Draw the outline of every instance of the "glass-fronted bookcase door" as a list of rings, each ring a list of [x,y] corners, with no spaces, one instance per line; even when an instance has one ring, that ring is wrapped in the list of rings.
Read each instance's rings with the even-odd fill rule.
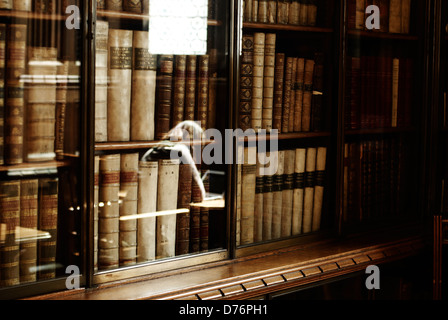
[[[235,37],[230,33],[233,28],[233,1],[209,1],[205,0],[183,1],[105,1],[95,2],[95,83],[94,87],[95,97],[94,170],[95,176],[93,213],[90,219],[93,230],[92,271],[94,284],[225,259],[229,257],[228,249],[230,166],[224,159],[225,129],[230,128],[232,92],[230,76]]]
[[[80,98],[82,89],[80,79],[82,60],[81,26],[85,20],[80,16],[84,8],[79,1],[71,1],[72,9],[66,15],[67,1],[1,1],[0,8],[0,216],[0,297],[7,299],[65,289],[67,276],[74,272],[80,286],[83,282],[83,276],[82,220],[84,209],[80,185],[83,173],[84,161],[81,121],[84,114]],[[66,19],[73,13],[77,17],[66,25]]]

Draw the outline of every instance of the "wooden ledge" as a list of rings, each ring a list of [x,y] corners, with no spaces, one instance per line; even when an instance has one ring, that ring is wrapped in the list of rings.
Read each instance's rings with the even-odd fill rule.
[[[98,288],[53,294],[34,298],[35,299],[78,300],[133,300],[138,299],[171,300],[246,299],[305,285],[364,270],[370,265],[376,265],[397,260],[420,253],[425,248],[427,237],[419,234],[414,231],[407,234],[395,232],[382,232],[378,235],[372,235],[346,239],[335,240],[329,243],[324,242],[304,248],[303,247],[265,255],[260,255],[252,258],[248,257],[230,261],[224,264],[213,265],[200,269],[142,281],[107,285]]]

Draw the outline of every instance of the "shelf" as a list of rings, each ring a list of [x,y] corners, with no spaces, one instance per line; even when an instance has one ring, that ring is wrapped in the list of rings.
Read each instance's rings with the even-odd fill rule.
[[[418,40],[418,37],[416,36],[411,35],[407,34],[389,33],[381,32],[368,31],[360,30],[349,30],[348,29],[347,34],[351,36],[355,36],[363,38],[387,39],[392,40],[404,40],[413,41]]]
[[[10,10],[0,9],[0,18],[6,18],[25,19],[46,20],[50,20],[61,21],[66,19],[68,17],[63,15],[55,13],[56,14],[48,14],[32,12],[22,11],[16,11]]]
[[[130,141],[128,142],[103,142],[95,144],[95,150],[98,151],[126,150],[137,149],[149,149],[155,147],[160,146],[164,144],[175,143],[170,141]],[[190,145],[196,145],[205,144],[203,145],[214,143],[214,141],[203,141],[199,140],[188,143]],[[183,142],[184,144],[187,142]]]
[[[324,33],[332,33],[333,29],[332,28],[328,28],[308,26],[285,25],[279,24],[258,23],[254,23],[247,22],[243,23],[243,28],[250,29],[259,29],[279,31],[290,31],[303,32]]]
[[[286,140],[305,139],[312,138],[327,137],[331,136],[331,132],[323,131],[325,132],[306,132],[286,133],[282,133],[278,134],[278,140]],[[266,140],[272,140],[272,136],[268,134],[269,135],[262,135],[258,134],[251,136],[247,137],[247,136],[244,137],[244,141],[250,141],[263,139]]]
[[[376,134],[374,135],[383,134],[394,134],[409,133],[415,131],[415,128],[409,127],[407,128],[375,128],[357,129],[353,129],[345,130],[345,135],[369,135]]]
[[[42,174],[55,173],[57,168],[66,167],[70,166],[74,162],[70,159],[65,160],[41,162],[39,163],[25,163],[14,165],[4,165],[0,166],[0,172],[6,172],[10,175],[14,176],[21,175],[29,175]]]

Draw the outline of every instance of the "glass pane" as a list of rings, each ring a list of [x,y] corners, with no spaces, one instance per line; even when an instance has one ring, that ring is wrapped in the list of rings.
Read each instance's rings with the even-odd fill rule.
[[[0,287],[2,288],[66,277],[66,266],[73,265],[79,275],[81,263],[80,258],[80,191],[78,182],[80,173],[80,125],[79,116],[81,109],[79,104],[81,55],[80,44],[80,30],[66,27],[64,1],[54,1],[41,6],[38,1],[3,1],[0,6],[0,62],[1,74],[5,76],[0,83]],[[75,9],[79,15],[79,8],[74,4]]]
[[[216,143],[220,147],[221,136],[229,125],[228,106],[228,26],[229,3],[221,1],[191,0],[187,1],[152,1],[124,1],[117,7],[112,6],[116,1],[98,1],[96,26],[95,141],[96,154],[95,159],[96,180],[95,191],[95,266],[96,271],[111,270],[132,265],[147,265],[154,261],[217,251],[227,247],[227,213],[226,209],[227,171],[222,155],[215,149],[213,161],[206,161],[205,156]],[[138,3],[138,7],[130,7],[129,3]]]

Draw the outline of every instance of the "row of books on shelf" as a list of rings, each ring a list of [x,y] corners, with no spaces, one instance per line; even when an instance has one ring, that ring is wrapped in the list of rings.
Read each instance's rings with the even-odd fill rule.
[[[65,9],[68,5],[75,4],[75,3],[64,0],[60,1],[56,0],[3,0],[0,3],[0,9],[5,9],[30,12],[50,14],[60,13],[61,14],[65,14]]]
[[[345,117],[346,115],[345,124],[346,129],[351,129],[409,127],[411,126],[411,117],[413,98],[413,60],[410,58],[396,58],[389,56],[355,56],[349,58],[346,76]]]
[[[148,141],[165,139],[170,129],[185,120],[193,120],[200,121],[202,129],[213,128],[215,124],[216,102],[216,80],[217,50],[211,49],[209,54],[201,55],[155,55],[149,54],[148,32],[116,29],[109,29],[108,21],[97,21],[96,54],[95,121],[95,142],[120,141]]]
[[[153,160],[140,160],[138,152],[128,154],[116,154],[95,156],[95,265],[98,269],[102,270],[186,254],[208,250],[208,227],[209,209],[205,206],[191,205],[191,203],[202,203],[201,185],[194,177],[194,169],[201,173],[200,164],[195,168],[178,160],[163,159]],[[207,178],[202,182],[205,192],[209,188]]]
[[[280,133],[322,131],[323,125],[323,90],[324,54],[319,52],[311,58],[297,57],[290,57],[283,53],[276,52],[276,33],[256,33],[243,35],[243,47],[241,61],[239,123],[240,128],[244,130],[252,128],[257,132],[264,128],[269,133],[273,128]]]
[[[407,177],[410,173],[407,168],[407,149],[405,143],[402,138],[395,137],[393,138],[384,138],[365,140],[346,143],[344,149],[344,171],[343,208],[343,221],[349,223],[353,223],[381,218],[396,216],[403,212],[404,202],[410,200],[405,194],[407,185],[406,182]]]
[[[327,147],[313,147],[284,150],[272,152],[258,152],[255,147],[245,147],[244,152],[244,164],[238,166],[237,205],[237,245],[244,245],[304,234],[320,230],[326,173]]]
[[[315,26],[316,24],[317,13],[318,9],[317,0],[243,0],[243,21],[247,22],[289,25]]]
[[[366,30],[366,19],[373,14],[372,12],[365,10],[371,5],[375,5],[379,8],[380,14],[379,30],[373,29],[375,31],[395,33],[409,34],[410,30],[411,6],[411,0],[349,0],[348,5],[348,29]]]
[[[42,178],[38,179],[31,179],[0,181],[0,287],[11,286],[25,283],[54,278],[56,273],[56,249],[58,214],[58,178]]]
[[[33,46],[28,47],[27,40],[28,26],[19,24],[0,24],[0,69],[5,76],[0,81],[0,164],[12,165],[27,162],[33,162],[46,161],[63,158],[66,148],[65,134],[71,124],[65,122],[67,113],[73,114],[73,105],[77,105],[79,101],[79,66],[76,61],[64,60],[58,60],[58,48]]]

